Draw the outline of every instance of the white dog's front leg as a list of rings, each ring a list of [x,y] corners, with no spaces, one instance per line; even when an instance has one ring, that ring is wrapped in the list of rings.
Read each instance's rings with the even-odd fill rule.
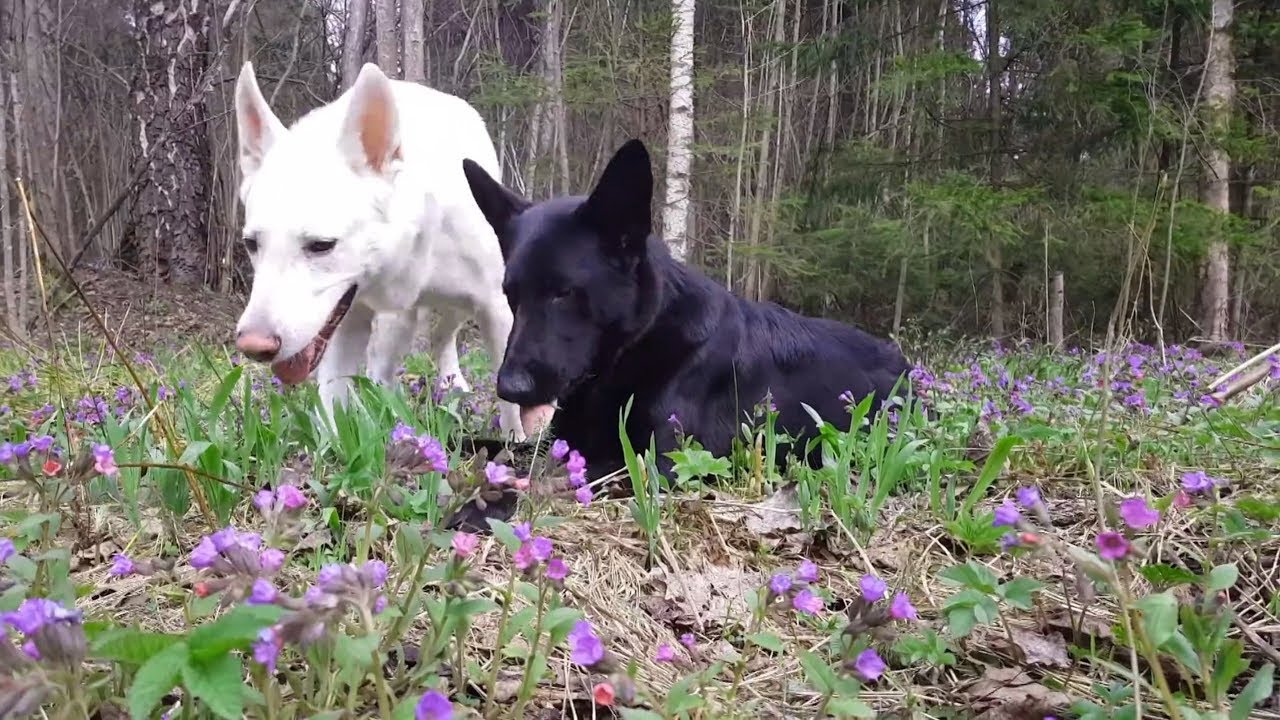
[[[478,317],[485,335],[486,344],[491,357],[491,365],[496,375],[502,363],[513,321],[512,313],[501,295],[479,308]],[[521,421],[519,408],[514,404],[499,400],[499,420],[500,428],[505,436],[516,442],[523,442],[526,438]]]
[[[335,332],[317,369],[316,374],[323,416],[330,426],[336,428],[334,421],[334,409],[336,402],[346,405],[352,385],[352,377],[358,374],[361,362],[367,355],[372,326],[373,312],[362,306],[354,305]]]
[[[394,381],[399,365],[409,350],[420,324],[420,315],[417,309],[411,308],[400,313],[381,313],[376,316],[376,325],[368,346],[368,373],[371,380],[383,386],[391,386]]]
[[[442,306],[437,311],[435,321],[429,335],[430,348],[438,375],[435,383],[440,384],[447,381],[452,388],[469,393],[471,389],[461,370],[457,346],[457,337],[460,329],[466,318],[466,314],[450,306]]]

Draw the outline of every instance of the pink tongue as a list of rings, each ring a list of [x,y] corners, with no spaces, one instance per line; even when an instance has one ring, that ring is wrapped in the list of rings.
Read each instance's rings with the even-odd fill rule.
[[[274,375],[287,385],[297,385],[305,381],[310,374],[314,345],[308,345],[307,347],[287,360],[273,362],[271,366]]]
[[[520,418],[522,427],[526,436],[531,439],[537,438],[549,425],[556,409],[551,404],[520,408]]]

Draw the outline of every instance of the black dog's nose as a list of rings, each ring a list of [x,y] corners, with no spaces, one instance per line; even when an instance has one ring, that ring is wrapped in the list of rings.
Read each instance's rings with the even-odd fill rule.
[[[534,397],[536,386],[531,373],[522,369],[513,369],[502,367],[499,372],[497,379],[497,395],[503,400],[522,406],[538,404],[543,401]]]

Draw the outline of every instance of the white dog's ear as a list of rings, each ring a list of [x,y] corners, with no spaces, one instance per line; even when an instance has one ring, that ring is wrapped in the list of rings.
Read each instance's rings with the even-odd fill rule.
[[[235,104],[240,166],[243,177],[248,178],[260,168],[263,158],[273,142],[287,131],[269,107],[258,85],[252,63],[245,61],[237,81],[235,95]]]
[[[381,175],[388,173],[392,162],[399,159],[401,150],[398,128],[398,117],[391,82],[374,63],[365,63],[353,84],[349,105],[340,140],[341,149],[355,172],[371,172]]]

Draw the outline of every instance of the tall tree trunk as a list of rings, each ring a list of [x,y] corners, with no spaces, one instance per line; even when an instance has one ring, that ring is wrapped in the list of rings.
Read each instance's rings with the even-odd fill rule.
[[[570,192],[569,181],[567,114],[563,89],[563,66],[561,48],[563,40],[564,0],[550,0],[543,46],[547,87],[549,91],[552,126],[547,128],[548,134],[554,132],[553,144],[549,141],[544,147],[554,148],[558,165],[559,185],[561,192]]]
[[[134,110],[140,126],[141,154],[148,161],[147,175],[134,202],[135,252],[143,267],[154,271],[158,280],[193,286],[204,282],[207,268],[209,185],[211,159],[205,129],[208,117],[204,99],[193,95],[209,61],[209,18],[202,0],[134,0],[135,36],[140,49],[141,67],[134,77]]]
[[[23,111],[16,119],[14,131],[24,139],[13,150],[25,154],[27,173],[24,177],[35,216],[53,248],[61,252],[66,248],[68,230],[63,215],[62,173],[57,165],[60,148],[61,107],[59,93],[57,36],[58,26],[58,3],[47,0],[19,0],[10,11],[16,23],[13,30],[18,57],[16,78],[21,84]]]
[[[1208,115],[1210,136],[1205,156],[1205,176],[1200,197],[1204,204],[1218,211],[1224,216],[1230,212],[1230,159],[1221,137],[1229,125],[1235,91],[1231,34],[1233,18],[1233,0],[1212,0],[1212,17],[1205,62],[1204,107]],[[1230,285],[1230,260],[1229,249],[1219,230],[1211,241],[1204,265],[1202,290],[1201,331],[1208,343],[1219,343],[1227,340]]]
[[[0,249],[3,253],[3,287],[6,325],[16,334],[22,335],[26,329],[17,323],[18,317],[16,302],[18,296],[15,290],[15,265],[13,261],[16,254],[22,251],[22,246],[15,242],[14,227],[12,223],[10,195],[13,181],[10,175],[8,163],[8,116],[10,107],[6,90],[7,80],[6,73],[0,70]],[[6,20],[4,10],[0,8],[0,20]],[[4,44],[4,38],[0,36],[0,44]]]
[[[1003,160],[1001,142],[1002,115],[1001,94],[1003,71],[1000,49],[999,19],[996,0],[987,0],[985,17],[987,50],[988,74],[989,170],[989,180],[992,188],[997,188],[1003,183]],[[989,240],[988,255],[991,277],[991,298],[990,319],[992,336],[998,339],[1006,335],[1003,267],[1001,241],[997,236]]]
[[[425,47],[424,42],[425,0],[402,0],[402,11],[403,55],[402,59],[403,79],[408,81],[421,83],[425,82]]]
[[[396,0],[375,0],[375,10],[377,62],[379,67],[388,77],[395,78],[402,77],[399,68],[399,46],[397,28],[397,15]]]
[[[369,0],[348,0],[341,64],[341,89],[345,91],[352,86],[363,64],[363,53],[364,41],[367,29],[368,8]]]
[[[690,200],[690,177],[694,131],[693,82],[695,0],[671,0],[674,25],[670,49],[670,94],[666,181],[665,186],[666,198],[662,219],[663,237],[670,246],[673,256],[683,262],[686,258]]]

